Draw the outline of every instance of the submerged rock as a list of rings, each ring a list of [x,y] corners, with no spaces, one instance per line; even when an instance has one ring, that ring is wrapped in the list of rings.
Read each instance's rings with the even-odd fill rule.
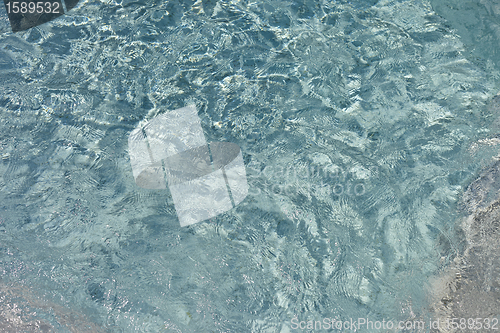
[[[451,267],[441,276],[434,281],[432,289],[434,320],[440,319],[439,329],[435,328],[432,332],[475,332],[484,331],[486,325],[499,327],[500,311],[500,200],[499,196],[500,184],[500,162],[499,160],[481,173],[478,179],[471,183],[464,194],[462,207],[465,213],[461,225],[467,241],[467,246],[463,254],[457,257]],[[462,327],[454,328],[451,322],[452,318],[457,318],[458,325],[463,317]]]

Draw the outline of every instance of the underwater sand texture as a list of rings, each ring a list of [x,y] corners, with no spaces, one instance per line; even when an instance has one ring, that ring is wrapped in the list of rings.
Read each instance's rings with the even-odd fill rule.
[[[29,288],[19,285],[0,281],[0,333],[36,332],[40,333],[59,332],[80,332],[84,333],[99,332],[106,332],[102,328],[93,323],[82,314],[55,304],[40,297]]]

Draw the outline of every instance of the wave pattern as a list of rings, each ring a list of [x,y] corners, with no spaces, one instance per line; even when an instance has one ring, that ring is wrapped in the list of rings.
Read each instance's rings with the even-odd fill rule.
[[[26,32],[0,35],[0,83],[0,241],[1,279],[30,281],[46,288],[49,296],[93,313],[96,323],[110,331],[175,332],[287,332],[291,319],[318,320],[325,318],[405,319],[426,316],[425,281],[441,267],[440,257],[454,257],[461,240],[453,237],[455,203],[480,162],[470,161],[465,147],[481,135],[482,117],[489,112],[485,105],[494,94],[495,67],[487,74],[464,56],[462,41],[424,1],[224,1],[138,2],[88,1],[61,18]],[[235,209],[209,221],[180,229],[169,192],[136,188],[127,152],[127,136],[134,127],[159,113],[196,103],[208,141],[231,141],[242,147],[251,194]],[[30,269],[15,269],[19,262]]]

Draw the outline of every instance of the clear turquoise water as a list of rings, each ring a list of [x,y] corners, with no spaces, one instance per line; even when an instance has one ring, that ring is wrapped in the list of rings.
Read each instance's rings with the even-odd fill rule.
[[[464,240],[456,224],[458,203],[465,187],[497,152],[495,147],[473,143],[496,135],[500,110],[489,102],[499,90],[498,36],[499,10],[492,2],[479,1],[470,17],[458,2],[453,8],[438,1],[305,1],[109,2],[87,1],[60,19],[22,33],[11,34],[4,19],[0,44],[0,280],[4,286],[21,285],[31,290],[20,303],[26,323],[39,319],[59,333],[93,323],[108,332],[294,332],[292,321],[335,319],[408,320],[429,319],[429,281],[463,250]],[[234,209],[211,220],[180,229],[169,191],[142,190],[135,185],[127,151],[127,135],[143,120],[194,103],[197,107],[207,141],[228,141],[240,145],[246,163],[250,195]]]

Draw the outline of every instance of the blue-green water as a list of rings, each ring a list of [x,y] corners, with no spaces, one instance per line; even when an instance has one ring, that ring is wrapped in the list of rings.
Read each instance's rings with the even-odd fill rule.
[[[392,1],[162,1],[138,2],[86,1],[61,18],[24,32],[12,34],[3,19],[0,45],[0,290],[7,301],[0,305],[4,325],[15,325],[5,314],[17,313],[23,320],[15,324],[27,331],[36,323],[56,332],[79,331],[140,332],[295,332],[292,318],[301,321],[331,319],[416,320],[432,318],[429,302],[430,279],[441,272],[465,246],[457,222],[459,200],[465,188],[497,152],[496,146],[475,143],[498,133],[499,108],[490,102],[500,89],[498,63],[499,6],[482,0],[472,7],[471,24],[460,18],[471,8],[449,7],[438,1]],[[247,170],[249,196],[236,208],[207,221],[181,229],[169,190],[143,190],[134,183],[127,145],[128,135],[139,123],[190,104],[196,104],[206,140],[234,142],[240,146]],[[20,297],[20,314],[9,305]]]

